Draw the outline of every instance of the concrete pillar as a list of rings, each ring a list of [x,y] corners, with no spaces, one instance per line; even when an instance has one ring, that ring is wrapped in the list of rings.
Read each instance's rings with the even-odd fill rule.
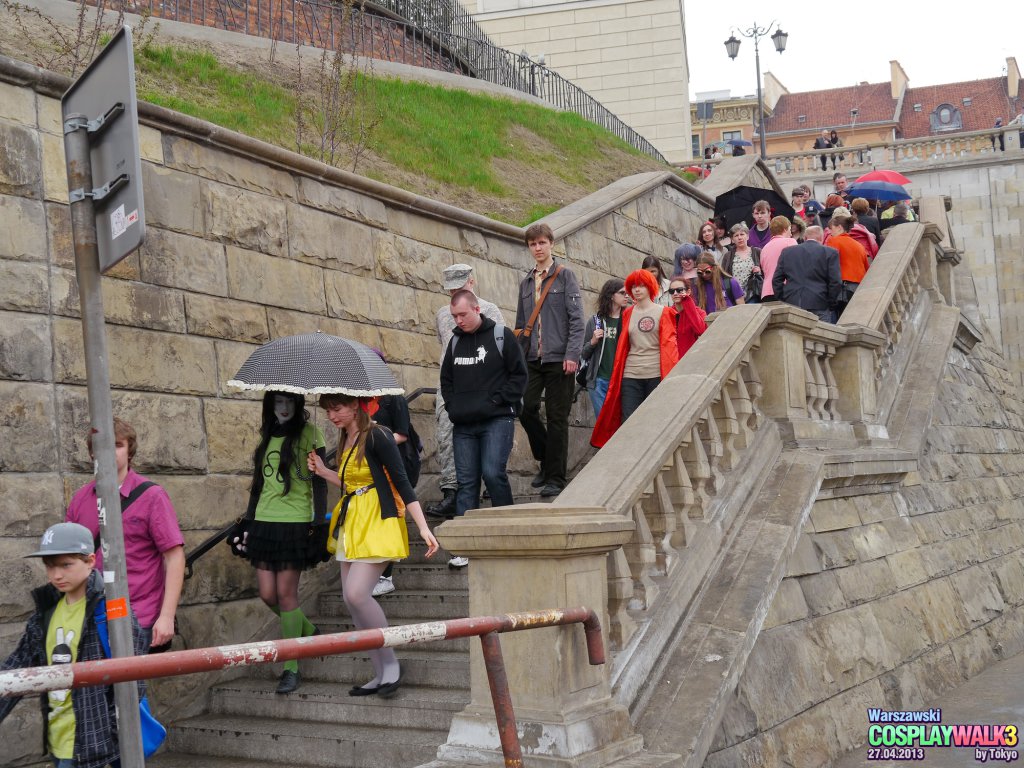
[[[772,319],[761,335],[760,346],[752,353],[762,380],[762,394],[759,405],[766,416],[778,420],[799,420],[808,418],[805,364],[804,337],[817,325],[817,317],[793,306],[781,303],[768,305],[772,310]]]
[[[607,630],[607,554],[632,538],[634,522],[600,508],[555,508],[545,504],[475,510],[436,529],[445,549],[469,557],[470,616],[581,606],[592,607]],[[582,626],[574,625],[501,634],[500,639],[524,757],[529,763],[578,768],[596,768],[640,751],[643,739],[634,733],[626,709],[610,698],[609,665],[589,666]],[[494,711],[478,640],[471,644],[471,702],[453,721],[447,742],[439,749],[438,758],[447,762],[502,763]]]
[[[844,326],[847,333],[846,342],[838,347],[832,362],[832,369],[840,395],[837,408],[840,419],[853,423],[860,437],[880,437],[878,434],[860,434],[861,429],[867,430],[876,419],[878,408],[877,400],[876,353],[885,343],[885,336],[880,332],[861,326]],[[873,429],[885,429],[876,425]]]

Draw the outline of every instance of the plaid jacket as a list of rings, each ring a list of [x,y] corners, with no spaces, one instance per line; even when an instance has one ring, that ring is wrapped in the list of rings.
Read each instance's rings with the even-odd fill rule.
[[[101,768],[119,758],[113,686],[91,686],[72,689],[72,703],[76,721],[75,729],[74,764],[76,768]],[[2,670],[47,666],[45,643],[48,622],[62,594],[49,584],[34,590],[32,594],[36,607],[15,650],[0,666]],[[96,629],[95,616],[97,605],[104,596],[102,578],[95,569],[90,575],[86,593],[87,607],[76,661],[92,661],[106,658]],[[135,655],[144,655],[146,651],[144,637],[133,614],[132,624]],[[22,697],[2,697],[0,701],[0,722],[6,717]],[[44,726],[48,715],[48,699],[45,693],[40,696]],[[43,752],[47,753],[46,731],[44,727]],[[140,697],[144,689],[140,682]]]

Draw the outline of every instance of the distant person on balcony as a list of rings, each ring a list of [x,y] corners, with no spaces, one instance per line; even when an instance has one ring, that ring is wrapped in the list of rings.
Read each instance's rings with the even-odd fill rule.
[[[843,143],[838,135],[837,131],[833,129],[830,133],[829,140],[832,147],[842,147]],[[836,167],[837,154],[835,154],[830,155],[833,168],[834,171]],[[843,161],[846,157],[841,152],[838,156],[838,161]]]
[[[780,255],[773,277],[773,292],[778,299],[816,314],[821,321],[835,323],[835,308],[843,289],[839,260],[839,253],[835,248],[822,246],[823,232],[820,226],[810,226],[806,232],[806,238],[803,243],[785,248]]]
[[[826,129],[822,129],[820,136],[814,142],[813,148],[817,150],[822,150],[830,148],[832,145],[829,138],[829,134]],[[821,168],[823,172],[827,170],[828,155],[822,154],[820,157]]]
[[[591,444],[599,448],[605,445],[618,429],[641,405],[679,360],[676,332],[677,313],[674,309],[655,304],[651,297],[658,290],[654,279],[646,270],[636,270],[627,277],[624,286],[633,299],[635,305],[622,311],[621,330],[607,396],[592,433]]]
[[[844,289],[836,306],[836,317],[840,316],[867,272],[869,264],[866,252],[863,246],[849,235],[854,223],[852,215],[844,208],[838,208],[829,223],[829,235],[824,244],[837,250],[839,254],[840,268]]]
[[[425,514],[432,520],[454,519],[456,509],[456,494],[458,486],[453,449],[453,427],[445,408],[443,396],[439,390],[435,397],[435,406],[437,453],[440,472],[439,482],[442,495],[441,501],[428,507]],[[477,291],[477,285],[472,266],[460,263],[444,268],[442,275],[442,287],[450,297],[460,290]],[[451,340],[456,326],[448,303],[437,310],[435,317],[436,333],[441,346],[441,360]],[[498,325],[505,325],[503,314],[495,304],[478,297],[482,314]]]
[[[716,160],[722,160],[724,156],[723,155],[720,147],[714,145],[712,154],[711,159]]]
[[[762,248],[771,240],[771,233],[769,228],[769,224],[771,217],[771,209],[769,203],[764,200],[759,200],[753,205],[752,214],[754,222],[754,226],[749,232],[748,238],[751,247]]]
[[[761,299],[762,302],[769,302],[777,300],[773,287],[773,277],[776,266],[781,253],[785,248],[797,245],[797,241],[791,236],[791,224],[788,218],[784,216],[777,216],[771,220],[770,230],[773,238],[761,249],[760,259],[762,272],[764,276]]]
[[[733,146],[732,151],[732,156],[734,157],[745,156],[746,152],[743,146],[737,144]]]
[[[998,138],[999,147],[999,151],[1005,151],[1005,141],[1002,132],[997,135],[993,135],[991,138],[992,148],[994,152],[997,138]],[[994,125],[995,130],[1003,127],[1003,122],[1002,118],[997,118]]]

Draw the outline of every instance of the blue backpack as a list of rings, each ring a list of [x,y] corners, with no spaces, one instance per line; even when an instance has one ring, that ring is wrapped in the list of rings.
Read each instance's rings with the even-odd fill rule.
[[[167,730],[151,713],[146,696],[144,694],[139,701],[141,731],[145,758],[150,757],[158,750],[165,740],[167,735]],[[111,658],[111,652],[106,618],[105,599],[100,599],[97,603],[94,616],[97,631],[103,651],[107,658]]]

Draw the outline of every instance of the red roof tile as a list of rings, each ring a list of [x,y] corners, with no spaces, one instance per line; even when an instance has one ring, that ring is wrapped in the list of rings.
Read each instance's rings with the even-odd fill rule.
[[[1007,94],[1005,77],[1001,77],[923,87],[908,88],[903,104],[900,125],[904,138],[924,137],[937,134],[931,129],[930,116],[941,105],[948,104],[959,110],[962,126],[959,130],[970,131],[992,128],[997,118],[1002,118],[1004,125],[1015,116],[1024,103],[1024,99],[1017,99],[1017,105],[1011,104]],[[921,111],[914,111],[914,104],[921,104]],[[970,105],[964,105],[963,98],[971,99]]]
[[[766,135],[790,131],[818,131],[850,125],[851,121],[850,109],[858,108],[857,123],[893,122],[897,100],[890,97],[890,83],[866,84],[800,93],[785,94],[781,96],[772,115],[765,120]],[[802,123],[798,119],[801,115],[806,117]]]

